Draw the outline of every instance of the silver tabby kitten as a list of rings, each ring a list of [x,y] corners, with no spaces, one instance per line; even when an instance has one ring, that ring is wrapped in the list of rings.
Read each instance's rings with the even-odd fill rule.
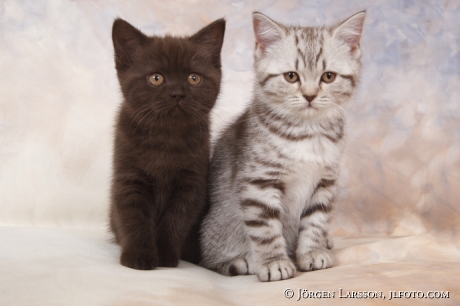
[[[226,275],[257,274],[260,281],[274,281],[293,277],[297,268],[306,271],[331,267],[333,263],[333,257],[330,251],[334,243],[328,233],[330,216],[336,193],[336,183],[339,173],[339,165],[344,146],[344,129],[345,115],[343,106],[352,96],[359,77],[360,65],[360,40],[366,12],[361,12],[330,28],[322,27],[289,27],[278,23],[256,11],[252,16],[256,41],[255,58],[255,80],[254,97],[246,112],[227,128],[217,141],[210,168],[210,210],[202,225],[201,242],[203,253],[202,265]]]

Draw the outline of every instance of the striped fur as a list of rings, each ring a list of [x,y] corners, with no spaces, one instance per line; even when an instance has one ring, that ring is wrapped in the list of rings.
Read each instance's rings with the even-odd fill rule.
[[[273,281],[293,277],[297,268],[303,271],[327,268],[333,265],[333,257],[329,250],[333,244],[328,232],[336,191],[340,160],[344,145],[345,112],[343,106],[352,96],[359,78],[360,62],[359,40],[365,15],[362,11],[342,23],[330,28],[322,27],[315,28],[289,27],[279,24],[259,13],[254,13],[254,29],[256,38],[254,98],[247,110],[232,125],[227,128],[217,141],[210,168],[210,210],[203,223],[201,233],[201,242],[203,253],[202,265],[226,275],[257,274],[260,281]],[[332,72],[337,75],[332,83],[321,82],[321,77],[324,72]],[[299,80],[291,84],[285,77],[286,72],[295,72]]]

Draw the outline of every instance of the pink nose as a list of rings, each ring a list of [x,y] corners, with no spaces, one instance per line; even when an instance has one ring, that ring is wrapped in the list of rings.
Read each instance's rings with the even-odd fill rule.
[[[316,96],[317,95],[313,95],[311,96],[306,95],[304,96],[307,101],[310,102],[314,100]]]

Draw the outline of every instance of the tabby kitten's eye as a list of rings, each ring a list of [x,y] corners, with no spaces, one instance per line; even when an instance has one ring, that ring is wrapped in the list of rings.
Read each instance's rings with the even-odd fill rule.
[[[192,73],[188,75],[187,79],[189,83],[189,84],[194,85],[198,85],[201,81],[201,76],[197,74],[193,73]]]
[[[164,83],[164,79],[163,75],[162,75],[158,73],[153,73],[155,74],[150,75],[148,79],[149,79],[149,82],[153,85],[158,86]]]
[[[325,72],[321,77],[321,81],[326,83],[330,83],[334,81],[336,77],[336,73],[332,72]]]
[[[299,79],[299,77],[297,73],[293,72],[288,72],[284,74],[285,79],[290,83],[293,83],[298,81]]]

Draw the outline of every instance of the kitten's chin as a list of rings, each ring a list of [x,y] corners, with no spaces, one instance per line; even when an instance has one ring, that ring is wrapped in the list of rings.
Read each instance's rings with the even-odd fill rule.
[[[304,109],[302,113],[303,116],[309,118],[318,116],[319,111],[318,110],[318,109],[311,107],[307,107],[309,108]]]
[[[187,115],[186,111],[179,105],[176,105],[168,111],[168,115],[175,117],[183,116]]]
[[[319,112],[320,112],[318,108],[310,106],[309,107],[305,107],[305,108],[301,110],[300,114],[304,117],[312,117],[317,116]]]
[[[318,109],[313,107],[307,107],[304,112],[307,116],[316,116],[314,115],[318,114]]]
[[[196,114],[194,117],[194,112],[190,110],[189,110],[185,107],[178,105],[177,105],[167,111],[167,117],[172,118],[170,119],[184,121],[184,120],[188,121],[191,119],[196,119]]]
[[[304,118],[313,118],[317,119],[332,118],[341,117],[343,114],[342,110],[328,107],[308,107],[299,112]]]

